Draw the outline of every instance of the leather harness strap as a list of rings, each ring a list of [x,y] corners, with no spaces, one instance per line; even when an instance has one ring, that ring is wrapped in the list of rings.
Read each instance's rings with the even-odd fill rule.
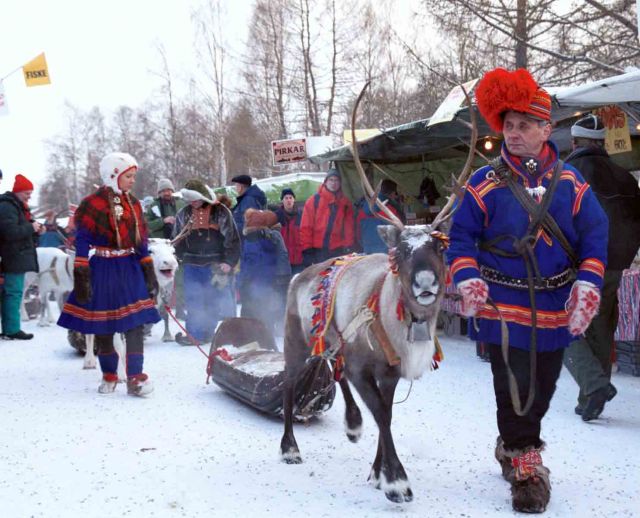
[[[390,366],[395,366],[400,365],[401,361],[394,348],[389,338],[387,333],[382,324],[378,306],[378,311],[373,311],[374,318],[370,325],[372,331],[385,356],[387,361]],[[371,296],[375,296],[379,297],[385,280],[387,275],[386,271],[376,282]]]
[[[564,163],[559,159],[556,165],[550,183],[543,196],[540,204],[536,203],[523,186],[514,179],[513,174],[499,157],[491,162],[497,183],[504,181],[518,201],[532,218],[524,236],[520,237],[504,234],[480,245],[482,249],[503,257],[522,257],[527,271],[527,282],[532,318],[532,329],[530,341],[530,372],[528,396],[524,408],[522,408],[517,381],[509,363],[509,342],[507,325],[501,317],[501,349],[507,372],[513,409],[518,416],[527,415],[534,403],[537,372],[537,341],[536,337],[537,321],[537,314],[535,296],[536,279],[539,284],[542,280],[534,250],[537,235],[541,226],[556,238],[575,265],[577,260],[573,250],[548,210],[555,192]],[[512,239],[516,254],[497,247],[497,243],[505,239]],[[500,315],[498,308],[493,301],[488,302]]]

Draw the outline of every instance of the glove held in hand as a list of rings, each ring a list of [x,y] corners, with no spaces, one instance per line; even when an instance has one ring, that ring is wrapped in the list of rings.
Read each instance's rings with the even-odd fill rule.
[[[471,278],[457,284],[458,293],[462,296],[461,310],[464,316],[471,317],[475,316],[478,311],[485,305],[488,297],[488,287],[485,281],[479,278]]]
[[[159,292],[159,285],[156,276],[153,263],[152,261],[146,261],[141,263],[143,273],[146,286],[148,291],[149,297],[153,300],[155,300]]]
[[[74,292],[76,300],[79,304],[84,305],[88,304],[91,300],[92,296],[91,279],[90,270],[89,266],[74,266]]]

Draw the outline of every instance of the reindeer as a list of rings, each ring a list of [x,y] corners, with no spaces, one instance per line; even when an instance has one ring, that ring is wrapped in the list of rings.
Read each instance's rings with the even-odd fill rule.
[[[168,314],[165,308],[170,304],[174,288],[175,274],[178,267],[178,263],[175,254],[175,250],[169,239],[149,238],[149,251],[153,260],[154,268],[159,285],[159,292],[158,296],[157,307],[163,319],[164,325],[164,330],[162,341],[167,342],[174,341],[174,338],[169,329],[169,321]]]
[[[36,249],[40,273],[30,272],[25,273],[24,289],[21,307],[21,320],[29,320],[26,310],[24,293],[33,285],[37,283],[40,300],[40,311],[39,326],[47,326],[55,320],[49,305],[49,297],[52,292],[60,310],[64,302],[64,295],[73,289],[73,258],[68,254],[58,248],[38,247]]]
[[[453,195],[431,225],[406,226],[382,203],[368,181],[360,162],[355,134],[356,112],[368,83],[358,97],[352,115],[352,155],[370,207],[376,203],[386,216],[384,220],[391,224],[378,227],[380,235],[389,248],[389,255],[373,254],[349,263],[336,284],[332,322],[327,324],[325,335],[329,356],[342,355],[345,369],[339,382],[346,404],[345,417],[346,433],[349,440],[356,442],[361,436],[362,416],[350,390],[349,382],[354,386],[373,415],[379,430],[378,447],[369,478],[377,489],[382,488],[387,498],[395,502],[412,501],[413,495],[405,470],[396,453],[391,431],[392,407],[395,388],[400,378],[411,380],[419,377],[430,368],[435,350],[436,321],[445,289],[445,265],[443,256],[448,240],[438,229],[449,216]],[[310,301],[316,292],[321,273],[332,264],[331,260],[311,266],[294,278],[289,286],[285,323],[284,352],[285,357],[284,430],[280,448],[282,459],[288,463],[301,463],[302,459],[293,433],[294,387],[310,355],[310,344],[314,309]],[[477,136],[475,113],[470,109],[472,116],[470,152],[456,185],[462,187],[470,173]],[[379,309],[372,317],[365,309],[372,295],[378,299]]]

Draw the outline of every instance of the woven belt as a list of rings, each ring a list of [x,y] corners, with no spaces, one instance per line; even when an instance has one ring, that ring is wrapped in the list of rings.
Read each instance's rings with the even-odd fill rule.
[[[528,289],[528,282],[526,278],[516,278],[506,275],[501,272],[485,266],[480,266],[481,277],[485,280],[493,283],[524,290]],[[556,289],[571,283],[575,278],[575,272],[571,268],[566,270],[554,276],[538,279],[534,277],[534,289],[539,291]]]
[[[134,254],[136,249],[132,247],[125,249],[113,249],[105,247],[94,247],[95,255],[102,257],[110,258],[117,257],[122,257]]]

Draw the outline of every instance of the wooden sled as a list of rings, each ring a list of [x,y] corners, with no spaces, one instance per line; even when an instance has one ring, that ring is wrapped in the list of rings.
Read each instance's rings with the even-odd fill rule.
[[[264,413],[278,416],[282,414],[285,373],[284,354],[278,351],[273,335],[261,321],[253,318],[229,318],[222,322],[215,333],[210,350],[211,359],[208,372],[215,383],[231,395],[246,404]],[[331,407],[335,396],[335,385],[332,381],[331,370],[326,361],[317,357],[311,358],[296,385],[294,414],[297,420],[305,420],[323,413]]]

